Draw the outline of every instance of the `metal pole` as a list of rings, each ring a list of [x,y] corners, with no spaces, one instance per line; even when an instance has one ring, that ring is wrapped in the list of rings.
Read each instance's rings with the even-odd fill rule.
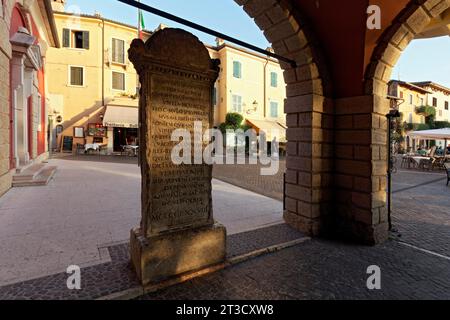
[[[278,55],[267,50],[265,50],[245,42],[211,29],[205,27],[195,23],[182,18],[160,10],[145,4],[138,2],[134,0],[117,0],[123,3],[145,11],[175,22],[208,34],[225,40],[254,51],[262,54],[267,55],[281,61],[288,63],[295,68],[297,65],[295,61],[291,59]]]
[[[392,163],[391,159],[392,155],[391,144],[391,119],[392,119],[390,115],[387,116],[388,122],[388,168],[387,172],[388,186],[388,218],[389,230],[392,230],[391,211],[391,200],[392,194],[391,196],[392,184],[391,174],[392,168]]]

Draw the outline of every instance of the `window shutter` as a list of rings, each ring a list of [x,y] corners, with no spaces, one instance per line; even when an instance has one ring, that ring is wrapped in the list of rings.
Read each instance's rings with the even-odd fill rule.
[[[234,61],[233,64],[233,74],[235,78],[242,78],[242,70],[241,63],[237,61]]]
[[[68,29],[63,29],[63,47],[70,47],[70,30]]]
[[[125,44],[123,40],[118,40],[118,53],[119,63],[125,64]]]
[[[83,31],[83,49],[89,49],[89,31]]]
[[[278,80],[277,73],[273,72],[271,74],[271,86],[273,87],[277,87]]]
[[[114,39],[112,41],[112,60],[113,62],[117,62],[117,41],[118,40]]]

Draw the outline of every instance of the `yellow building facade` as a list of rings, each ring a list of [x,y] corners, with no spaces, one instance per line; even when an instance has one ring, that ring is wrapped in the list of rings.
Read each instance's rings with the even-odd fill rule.
[[[267,56],[260,55],[226,43],[218,39],[215,47],[207,46],[213,58],[220,59],[221,63],[219,79],[216,85],[215,104],[216,108],[215,113],[215,126],[225,121],[226,114],[232,112],[236,112],[241,114],[249,125],[256,123],[264,125],[263,121],[268,123],[266,128],[270,128],[270,122],[281,125],[280,131],[285,127],[284,101],[286,97],[285,83],[283,77],[283,73],[278,61]]]
[[[422,115],[417,113],[416,109],[422,106],[427,106],[427,96],[430,92],[423,88],[407,82],[394,80],[389,83],[389,95],[400,99],[399,111],[402,115],[402,122],[405,122],[409,124],[425,124],[425,117]]]
[[[450,122],[450,89],[442,85],[429,81],[425,82],[418,82],[412,83],[428,91],[426,95],[426,101],[428,106],[432,106],[436,108],[436,121],[445,121]]]
[[[137,145],[138,107],[137,93],[139,85],[136,71],[128,59],[127,51],[131,43],[137,36],[137,28],[104,18],[99,15],[78,15],[62,12],[54,12],[56,24],[63,48],[49,50],[47,68],[52,77],[49,84],[50,100],[50,114],[53,118],[52,139],[52,147],[54,151],[72,152],[82,146],[101,145],[107,154],[121,151],[124,145]],[[285,140],[285,127],[284,102],[286,95],[283,73],[277,60],[230,45],[219,39],[215,46],[206,45],[212,57],[221,61],[219,78],[215,86],[214,126],[218,126],[225,121],[226,114],[230,112],[239,112],[245,119],[246,123],[258,130],[276,128],[280,131],[278,140]],[[152,33],[147,31],[144,37],[148,38]],[[161,25],[157,28],[163,28],[167,26]]]
[[[108,112],[108,105],[110,109],[119,108],[131,108],[124,113],[137,114],[137,94],[138,82],[136,72],[127,57],[127,51],[133,39],[137,38],[137,28],[104,18],[99,15],[77,15],[61,12],[55,12],[55,19],[59,35],[62,40],[62,48],[49,51],[47,67],[52,76],[49,86],[51,105],[50,113],[54,118],[52,134],[53,141],[52,146],[55,151],[71,151],[75,149],[77,144],[83,145],[96,143],[107,147],[110,152],[120,147],[113,144],[115,134],[117,143],[126,144],[128,136],[137,136],[137,124],[115,122],[116,127],[105,127],[103,121]],[[145,36],[150,36],[146,31]]]

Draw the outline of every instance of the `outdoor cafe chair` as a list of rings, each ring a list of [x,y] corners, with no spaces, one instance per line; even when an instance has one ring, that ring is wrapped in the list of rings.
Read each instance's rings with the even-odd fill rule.
[[[448,163],[444,163],[444,166],[446,170],[447,174],[447,186],[449,185],[450,181],[450,163],[446,162]]]
[[[435,168],[441,169],[445,169],[445,166],[444,166],[446,159],[445,157],[436,157],[436,159],[434,163],[433,164],[433,169],[432,167],[433,171]]]
[[[431,170],[433,169],[434,164],[436,160],[435,158],[431,158],[429,159],[424,159],[420,161],[420,163],[419,167],[424,170],[426,169],[430,171]]]

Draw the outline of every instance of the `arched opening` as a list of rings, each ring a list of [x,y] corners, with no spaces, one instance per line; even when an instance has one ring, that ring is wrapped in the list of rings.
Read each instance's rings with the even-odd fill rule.
[[[296,68],[284,63],[280,64],[284,70],[284,77],[286,84],[287,98],[285,102],[285,107],[287,130],[287,151],[284,195],[285,207],[284,217],[286,222],[292,226],[310,235],[318,235],[324,232],[327,226],[326,218],[330,196],[329,189],[331,185],[331,164],[327,159],[331,157],[333,152],[333,141],[331,135],[326,134],[333,128],[333,112],[327,97],[330,93],[331,89],[330,83],[326,81],[327,77],[326,65],[320,58],[320,48],[316,44],[311,30],[295,9],[291,7],[287,1],[281,1],[275,4],[268,2],[262,5],[253,1],[237,1],[261,29],[277,54],[291,58],[297,63]]]
[[[389,123],[385,116],[394,109],[400,112],[391,122],[391,133],[394,137],[390,144],[378,142],[383,152],[382,160],[386,163],[379,175],[372,175],[372,181],[382,195],[389,189],[389,182],[380,174],[387,169],[389,147],[394,155],[390,161],[393,173],[392,199],[390,203],[393,231],[398,232],[398,239],[412,245],[443,254],[447,254],[445,246],[437,247],[429,244],[447,242],[449,238],[437,236],[445,225],[448,217],[443,213],[449,211],[445,206],[447,195],[444,189],[446,178],[443,164],[446,160],[444,154],[438,156],[435,149],[424,139],[420,140],[407,135],[415,130],[428,129],[427,119],[429,115],[426,111],[428,103],[432,105],[437,91],[446,91],[446,88],[432,88],[425,82],[410,82],[390,79],[399,76],[392,73],[401,55],[413,39],[433,37],[443,30],[438,27],[447,23],[450,5],[449,1],[425,1],[420,4],[411,2],[393,22],[382,36],[372,56],[371,63],[366,72],[366,94],[373,96],[373,113],[379,120],[373,130],[387,131]],[[387,221],[389,207],[382,204],[389,202],[389,192],[382,202],[379,213]],[[445,109],[445,98],[442,99],[441,117]],[[430,108],[435,112],[439,112],[437,103]],[[425,154],[419,154],[422,150],[418,150],[421,143]],[[415,167],[416,172],[408,171]],[[386,229],[389,225],[385,224],[382,228]],[[383,139],[387,141],[386,134]]]
[[[287,135],[286,210],[284,214],[287,223],[311,235],[319,235],[324,227],[322,216],[327,213],[330,196],[328,190],[331,184],[331,164],[328,160],[332,155],[332,137],[329,133],[333,125],[331,105],[324,92],[329,85],[323,83],[324,63],[319,69],[315,55],[320,49],[308,41],[312,36],[310,30],[302,30],[296,21],[297,13],[284,1],[252,10],[252,3],[244,4],[244,9],[257,23],[273,46],[276,52],[297,61],[296,68],[286,63],[282,64],[287,93],[286,102],[280,101],[280,113],[283,103],[287,117]],[[64,255],[64,247],[77,253],[87,265],[98,262],[99,251],[97,247],[88,249],[84,246],[95,242],[102,245],[125,240],[131,227],[138,225],[139,212],[135,212],[133,224],[123,221],[120,216],[135,205],[139,198],[133,188],[140,177],[138,170],[127,172],[123,165],[114,163],[101,163],[93,166],[87,161],[75,164],[68,161],[56,177],[62,184],[51,184],[49,193],[43,189],[36,193],[31,189],[28,194],[28,200],[39,194],[39,203],[43,206],[50,204],[50,210],[45,214],[56,226],[62,223],[66,229],[60,229],[58,234],[53,234],[37,239],[28,236],[25,241],[41,241],[43,250],[38,253],[41,262],[57,255],[61,261],[78,262],[71,256]],[[66,82],[67,68],[62,69],[49,69],[59,82]],[[77,120],[81,123],[86,122],[86,114],[97,120],[106,115],[89,110],[82,110],[87,112]],[[24,206],[31,206],[30,202],[16,198]],[[106,228],[95,227],[105,224],[105,220],[112,224]],[[102,196],[97,198],[93,195],[101,189]],[[82,224],[86,228],[81,231],[75,227]],[[121,183],[115,185],[114,178],[121,179]],[[62,131],[67,130],[65,126],[56,128]],[[79,93],[71,98],[81,99]],[[28,210],[24,210],[22,214],[31,214]],[[100,214],[93,217],[92,210]],[[18,23],[15,31],[20,31]],[[89,176],[83,180],[82,174]],[[62,215],[57,215],[62,211],[66,212]],[[100,255],[101,260],[107,258]],[[80,133],[80,137],[87,133]]]

